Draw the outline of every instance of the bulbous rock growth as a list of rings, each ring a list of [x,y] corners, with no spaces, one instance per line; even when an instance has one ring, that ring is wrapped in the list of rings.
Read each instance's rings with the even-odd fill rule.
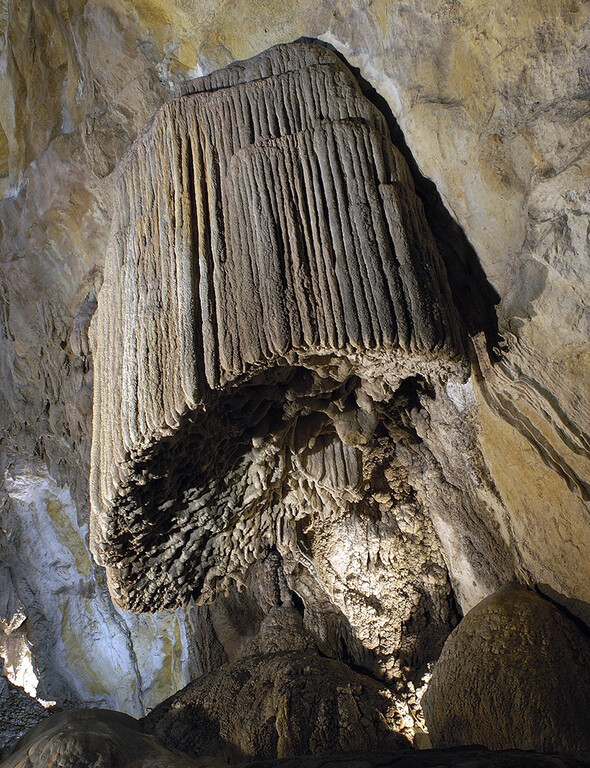
[[[450,588],[445,564],[430,519],[415,497],[399,448],[412,439],[407,416],[412,407],[412,390],[467,373],[462,334],[445,273],[404,159],[392,143],[384,116],[364,97],[354,76],[333,52],[322,46],[300,42],[276,47],[252,59],[182,85],[177,95],[160,109],[122,160],[104,282],[94,323],[95,389],[91,484],[93,553],[107,571],[111,592],[121,607],[141,611],[170,607],[190,600],[205,601],[243,582],[253,562],[273,548],[319,583],[339,568],[338,519],[353,537],[383,522],[384,508],[394,510],[387,567],[413,583],[403,596],[410,626],[416,601],[429,600],[432,627],[449,628]],[[383,552],[359,556],[359,573],[375,581],[357,601],[368,601],[383,570]],[[393,595],[391,576],[383,591]]]

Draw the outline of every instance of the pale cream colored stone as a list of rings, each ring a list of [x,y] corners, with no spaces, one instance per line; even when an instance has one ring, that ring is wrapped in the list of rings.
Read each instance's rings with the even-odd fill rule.
[[[509,512],[505,522],[510,531],[511,545],[515,554],[518,576],[526,582],[546,585],[562,596],[573,597],[586,602],[590,594],[590,533],[587,504],[569,489],[566,481],[544,463],[529,442],[512,426],[494,414],[478,392],[482,450],[491,474]],[[585,610],[582,617],[588,620],[589,616]]]

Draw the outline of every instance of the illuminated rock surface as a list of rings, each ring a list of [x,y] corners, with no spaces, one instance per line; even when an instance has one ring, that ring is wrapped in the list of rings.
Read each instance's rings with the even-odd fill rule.
[[[92,544],[99,561],[106,565],[110,586],[122,606],[140,610],[174,607],[192,597],[201,601],[244,581],[252,562],[287,538],[298,539],[294,524],[304,519],[310,533],[317,511],[340,519],[374,503],[368,467],[384,462],[377,433],[406,379],[410,389],[463,374],[461,330],[442,263],[413,189],[406,163],[389,140],[386,121],[362,95],[354,77],[331,52],[314,44],[280,46],[252,60],[183,86],[182,95],[160,110],[121,164],[109,252],[96,320],[94,436],[91,468]],[[404,429],[391,414],[392,429]]]
[[[4,544],[2,592],[4,600],[0,640],[5,671],[10,680],[41,700],[71,707],[82,702],[114,707],[138,715],[189,681],[185,620],[182,615],[170,612],[165,615],[143,617],[121,612],[110,601],[103,578],[92,559],[86,543],[87,527],[79,523],[70,493],[56,484],[37,463],[36,471],[19,471],[15,466],[6,474],[4,487],[9,497],[2,511],[2,526],[12,535]]]
[[[267,615],[258,639],[240,659],[224,665],[217,671],[201,677],[154,709],[143,720],[146,730],[168,745],[196,757],[203,755],[216,755],[233,762],[255,758],[259,759],[352,750],[387,748],[393,751],[410,746],[413,734],[410,722],[404,722],[405,712],[397,710],[395,697],[387,687],[364,675],[354,672],[345,664],[319,655],[312,638],[301,628],[301,618],[292,607],[279,607]]]
[[[252,583],[251,568],[274,553],[279,590],[269,606],[298,598],[311,634],[336,646],[335,654],[366,664],[386,678],[416,684],[453,626],[454,612],[445,560],[431,517],[455,490],[440,471],[434,452],[441,435],[431,421],[432,437],[420,440],[421,408],[441,412],[453,405],[444,384],[462,388],[468,371],[461,327],[444,268],[403,158],[390,141],[385,119],[362,94],[356,80],[334,53],[313,43],[286,45],[188,84],[156,114],[118,168],[115,210],[104,280],[93,325],[95,394],[91,475],[91,543],[97,559],[106,566],[110,591],[122,607],[140,612],[211,600]],[[446,429],[467,446],[467,455],[453,458],[459,472],[478,453],[459,416]],[[418,490],[425,467],[439,468],[437,502]],[[492,583],[509,567],[498,550],[499,567],[490,559],[477,578]],[[466,524],[472,536],[490,549],[493,534],[485,524]],[[325,604],[337,617],[335,638],[325,631]]]
[[[480,744],[492,749],[515,748],[566,754],[590,761],[590,637],[545,598],[518,586],[507,586],[480,603],[465,617],[446,642],[423,700],[426,720],[433,746],[449,747],[461,744]]]
[[[358,3],[347,0],[266,2],[211,0],[76,0],[66,3],[0,1],[0,364],[2,583],[1,647],[7,676],[47,700],[100,703],[140,714],[202,672],[213,671],[244,652],[244,635],[255,635],[265,613],[294,590],[305,607],[302,618],[324,653],[392,679],[418,678],[454,624],[453,595],[464,613],[512,578],[539,588],[588,624],[590,602],[588,305],[588,57],[590,5],[576,0],[504,0],[489,5],[474,0]],[[216,598],[212,604],[152,617],[122,615],[109,603],[102,571],[89,560],[86,548],[93,364],[87,330],[97,303],[114,204],[112,172],[143,127],[179,84],[303,35],[331,42],[379,93],[381,112],[392,111],[416,164],[396,133],[394,141],[404,152],[445,266],[458,314],[476,345],[478,362],[467,385],[453,380],[398,395],[393,422],[405,421],[405,437],[385,435],[381,462],[371,465],[368,479],[378,506],[368,516],[316,514],[333,508],[334,493],[322,490],[313,525],[302,516],[294,536],[284,541],[265,587],[256,562],[243,591]],[[444,204],[475,250],[476,257],[428,184],[418,176],[417,168],[434,181]],[[263,449],[258,469],[265,483],[274,464]],[[304,467],[318,482],[327,463]],[[495,313],[502,344],[492,354]],[[494,313],[483,278],[497,291]],[[39,556],[38,543],[59,557]],[[435,594],[435,622],[426,621]]]

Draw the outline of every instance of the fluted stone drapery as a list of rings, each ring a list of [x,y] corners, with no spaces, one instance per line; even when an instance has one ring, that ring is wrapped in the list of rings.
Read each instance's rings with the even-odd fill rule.
[[[362,93],[353,75],[332,51],[313,43],[282,44],[252,59],[188,83],[158,111],[120,164],[111,239],[95,323],[95,390],[91,485],[93,553],[107,569],[111,591],[121,605],[142,611],[173,605],[192,597],[205,599],[241,576],[262,549],[278,538],[296,472],[320,487],[344,486],[354,495],[363,493],[358,448],[372,428],[371,403],[386,399],[406,377],[461,374],[464,362],[460,327],[445,274],[404,159],[391,141],[385,119]],[[356,428],[343,428],[343,403],[356,392]],[[262,462],[267,470],[263,479],[254,475]]]

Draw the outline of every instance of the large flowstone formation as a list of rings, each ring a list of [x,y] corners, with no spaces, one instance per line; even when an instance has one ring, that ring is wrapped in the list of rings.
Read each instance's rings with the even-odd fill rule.
[[[123,607],[143,611],[173,606],[193,598],[202,602],[243,583],[253,562],[275,550],[308,580],[325,585],[334,573],[331,598],[338,603],[338,564],[368,581],[353,594],[365,607],[382,596],[391,621],[397,599],[413,634],[433,632],[441,643],[450,627],[450,588],[445,564],[430,518],[418,500],[399,448],[416,440],[409,417],[420,393],[452,377],[463,379],[466,368],[461,328],[441,261],[403,157],[391,142],[385,119],[363,95],[353,75],[330,49],[302,42],[279,47],[182,86],[180,93],[158,111],[122,161],[104,283],[93,328],[95,343],[95,391],[91,484],[93,553],[107,569],[111,593]],[[355,550],[372,525],[377,541],[389,534],[388,573],[379,559]],[[429,623],[416,616],[417,604],[428,605]],[[337,543],[344,534],[353,541],[347,552]]]

